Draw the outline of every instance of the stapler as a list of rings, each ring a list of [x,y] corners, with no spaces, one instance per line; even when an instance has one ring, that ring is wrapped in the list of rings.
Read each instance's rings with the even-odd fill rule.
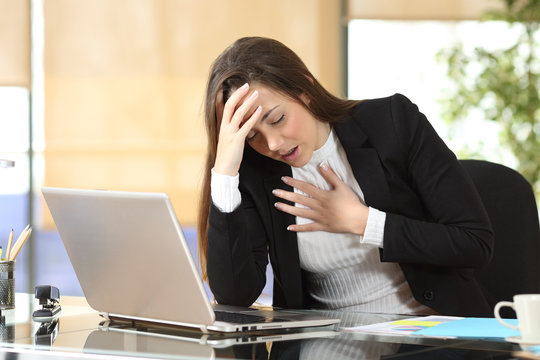
[[[34,311],[32,316],[34,321],[43,322],[49,322],[55,319],[62,309],[59,303],[60,294],[59,293],[59,289],[53,286],[47,285],[43,285],[41,286],[35,286],[35,298],[39,300],[39,304],[43,307],[35,311]]]

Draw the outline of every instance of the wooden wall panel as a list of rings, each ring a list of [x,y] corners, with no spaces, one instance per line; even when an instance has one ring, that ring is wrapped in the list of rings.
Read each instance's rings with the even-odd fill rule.
[[[30,86],[30,21],[29,4],[30,0],[0,0],[0,86]]]
[[[195,225],[206,140],[203,124],[203,98],[209,67],[216,56],[238,37],[257,35],[276,38],[294,49],[326,87],[337,93],[341,88],[340,79],[339,2],[326,0],[297,0],[256,1],[230,0],[219,1],[177,0],[45,0],[45,185],[50,186],[165,192],[169,194],[182,224]],[[45,209],[45,225],[51,225],[50,216]]]

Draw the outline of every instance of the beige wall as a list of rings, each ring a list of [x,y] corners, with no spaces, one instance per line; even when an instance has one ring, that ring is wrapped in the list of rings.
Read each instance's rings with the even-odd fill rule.
[[[181,222],[187,225],[195,224],[201,175],[206,143],[202,121],[203,97],[208,69],[214,58],[228,45],[240,36],[257,35],[272,37],[282,41],[298,53],[313,72],[329,90],[339,95],[342,85],[340,24],[340,1],[336,0],[117,0],[43,0],[45,20],[45,185],[55,186],[165,192],[170,195]],[[490,6],[500,4],[498,0],[347,0],[347,18],[424,19],[473,19]],[[11,0],[0,0],[3,9],[13,7]],[[45,208],[45,225],[52,224]]]
[[[195,224],[200,182],[206,144],[202,114],[204,89],[210,64],[221,51],[238,37],[252,35],[274,37],[294,49],[304,60],[317,77],[332,91],[337,93],[341,87],[340,80],[339,2],[331,0],[220,1],[178,0],[44,0],[45,28],[45,185],[51,186],[168,192],[182,224]],[[45,224],[51,224],[49,214],[45,209]]]

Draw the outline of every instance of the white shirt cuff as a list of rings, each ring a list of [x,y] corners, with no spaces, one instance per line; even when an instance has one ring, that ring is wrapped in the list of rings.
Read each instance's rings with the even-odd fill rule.
[[[238,187],[239,185],[239,173],[235,176],[230,176],[217,173],[212,168],[211,173],[211,199],[215,206],[222,212],[229,213],[235,210],[241,204],[241,195]]]
[[[367,222],[364,234],[360,241],[363,244],[369,244],[374,245],[380,248],[383,248],[384,230],[385,223],[386,217],[386,213],[371,207],[369,207],[369,210]]]

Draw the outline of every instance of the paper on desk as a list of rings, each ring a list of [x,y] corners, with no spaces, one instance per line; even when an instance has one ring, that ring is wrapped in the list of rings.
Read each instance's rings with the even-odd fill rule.
[[[442,316],[434,316],[428,316],[411,318],[367,325],[343,328],[344,331],[353,332],[359,332],[380,334],[408,336],[418,331],[431,328],[437,325],[462,319],[462,317]]]
[[[520,335],[520,332],[506,327],[501,324],[494,318],[464,318],[458,321],[447,322],[434,327],[427,328],[417,331],[414,335],[430,336],[435,337],[454,337],[467,338],[490,339],[503,339],[507,337],[516,336]],[[517,319],[505,319],[505,321],[513,325],[517,325]]]
[[[518,351],[512,352],[512,356],[519,358],[525,359],[529,359],[540,360],[540,346],[534,346],[530,347],[526,347],[526,349],[522,351]]]

